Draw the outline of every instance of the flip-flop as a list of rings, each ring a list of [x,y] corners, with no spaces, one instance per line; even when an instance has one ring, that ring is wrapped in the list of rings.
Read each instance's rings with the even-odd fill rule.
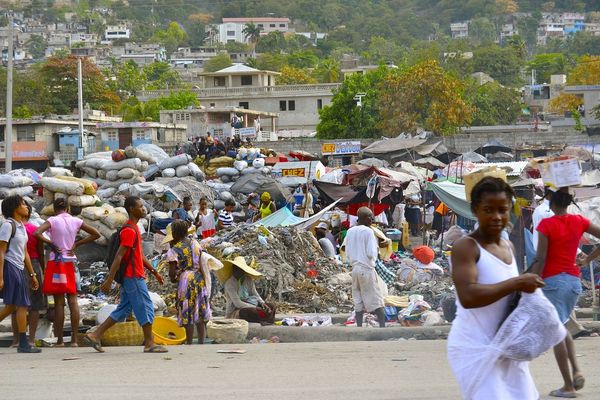
[[[101,353],[105,352],[103,348],[102,347],[100,342],[94,340],[86,334],[83,338],[85,342],[93,347],[96,351]]]
[[[164,347],[159,345],[155,345],[149,348],[144,348],[144,353],[166,353],[169,351]]]
[[[565,391],[561,388],[562,389],[557,389],[552,391],[549,395],[553,397],[566,398],[575,398],[578,396],[574,393]]]
[[[581,375],[580,375],[573,379],[573,385],[576,391],[582,390],[585,384],[585,378]]]

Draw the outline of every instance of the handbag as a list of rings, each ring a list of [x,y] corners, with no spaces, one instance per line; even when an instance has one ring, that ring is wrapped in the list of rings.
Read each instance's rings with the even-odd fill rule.
[[[77,294],[76,280],[75,275],[75,267],[73,262],[65,262],[60,256],[58,259],[47,261],[46,270],[44,276],[44,281],[42,287],[42,292],[47,295],[55,295],[66,294],[70,295]]]

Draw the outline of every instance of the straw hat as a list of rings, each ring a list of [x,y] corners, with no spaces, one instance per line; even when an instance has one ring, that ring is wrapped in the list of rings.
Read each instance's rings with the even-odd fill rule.
[[[165,245],[170,243],[170,242],[174,240],[172,233],[172,223],[167,226],[167,227],[165,231],[165,236],[162,241],[160,245]],[[196,230],[194,226],[193,226],[188,229],[188,234],[194,234]]]
[[[233,267],[235,266],[239,268],[245,272],[249,276],[253,279],[260,278],[262,274],[246,263],[245,259],[241,256],[237,256],[232,260],[224,260],[222,268],[215,271],[215,274],[221,283],[225,283],[233,274]]]

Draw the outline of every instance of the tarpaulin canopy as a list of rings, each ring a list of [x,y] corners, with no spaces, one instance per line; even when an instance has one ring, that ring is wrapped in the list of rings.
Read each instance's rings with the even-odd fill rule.
[[[487,158],[475,152],[468,152],[461,155],[454,159],[454,161],[458,161],[479,163],[486,163],[488,162]]]
[[[419,166],[431,169],[435,169],[444,168],[446,167],[446,164],[433,157],[429,156],[431,157],[426,157],[417,160],[413,163]]]
[[[338,204],[338,201],[336,201],[309,218],[303,218],[295,216],[287,207],[283,207],[267,217],[255,222],[255,225],[261,225],[266,227],[287,226],[295,226],[300,229],[307,229],[321,219],[322,216],[332,208]]]
[[[290,190],[274,179],[274,178],[260,174],[249,174],[243,175],[231,186],[231,193],[241,193],[246,194],[268,192],[271,196],[273,200],[277,202],[283,200],[287,201],[291,198],[291,194]]]
[[[415,181],[419,178],[406,173],[385,168],[381,168],[360,166],[354,166],[345,177],[344,183],[353,185],[354,186],[366,186],[367,182],[374,175],[378,176],[378,192],[377,199],[380,201],[392,193],[396,189],[405,189],[411,181]]]
[[[363,153],[368,154],[374,154],[372,155],[391,153],[399,151],[412,149],[426,142],[426,139],[414,138],[395,138],[391,139],[385,139],[375,142],[363,149]]]
[[[448,151],[447,147],[440,141],[428,144],[424,144],[417,146],[413,150],[421,156],[427,156],[431,155],[433,156],[437,156],[441,154],[447,153]]]
[[[506,152],[508,153],[512,151],[511,147],[506,146],[496,139],[493,139],[488,142],[482,146],[475,150],[475,152],[481,154],[481,155],[497,153],[498,152]]]
[[[471,211],[471,205],[466,199],[465,189],[464,185],[457,184],[447,181],[443,181],[439,182],[434,182],[431,184],[434,194],[454,212],[459,215],[471,220],[477,220]]]
[[[383,167],[388,167],[389,163],[385,160],[383,160],[378,158],[370,157],[372,158],[368,158],[358,161],[357,164],[359,165],[368,166],[372,166],[380,168]]]

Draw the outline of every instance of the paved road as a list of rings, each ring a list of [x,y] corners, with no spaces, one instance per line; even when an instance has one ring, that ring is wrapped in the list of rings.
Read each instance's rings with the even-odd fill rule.
[[[445,341],[403,341],[324,343],[261,344],[233,346],[217,345],[171,347],[167,355],[143,354],[140,348],[109,348],[106,354],[96,354],[90,348],[72,349],[45,349],[41,355],[19,355],[9,348],[0,348],[0,399],[112,399],[208,399],[229,400],[309,399],[372,400],[403,399],[459,399],[459,393],[445,358]],[[583,399],[600,399],[600,362],[598,358],[599,338],[587,338],[576,342],[588,384],[579,397]],[[547,354],[532,363],[532,370],[539,390],[544,395],[559,386],[560,378],[552,354]],[[218,354],[216,350],[238,348],[248,351],[244,354]],[[80,357],[76,360],[62,360],[69,357]]]

